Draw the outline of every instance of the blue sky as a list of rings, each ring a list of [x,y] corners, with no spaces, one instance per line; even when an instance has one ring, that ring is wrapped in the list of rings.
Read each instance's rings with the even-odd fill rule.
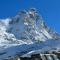
[[[39,13],[41,14],[47,25],[51,27],[53,29],[60,33],[60,0],[0,0],[0,19],[10,17],[15,16],[19,10],[28,9],[33,7],[38,9]]]

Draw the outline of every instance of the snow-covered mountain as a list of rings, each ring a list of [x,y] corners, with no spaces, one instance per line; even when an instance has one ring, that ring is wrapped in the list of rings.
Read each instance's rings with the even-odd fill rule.
[[[40,15],[40,13],[39,15],[35,8],[33,8],[29,10],[28,11],[24,10],[20,12],[14,17],[5,19],[1,19],[0,22],[0,60],[2,60],[6,58],[10,58],[13,57],[18,56],[18,55],[23,57],[24,56],[28,56],[32,54],[33,52],[33,54],[36,53],[44,53],[46,51],[50,51],[56,49],[56,50],[60,50],[59,46],[60,48],[60,35],[52,30],[52,29],[47,26]]]

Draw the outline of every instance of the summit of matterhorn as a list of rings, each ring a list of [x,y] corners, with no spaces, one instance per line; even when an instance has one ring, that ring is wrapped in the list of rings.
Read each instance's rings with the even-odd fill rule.
[[[38,54],[39,53],[41,52],[38,52],[38,50],[40,50],[44,52],[44,48],[47,52],[49,47],[49,49],[51,49],[55,48],[58,49],[60,45],[59,46],[60,39],[60,35],[59,34],[55,32],[47,26],[43,20],[44,19],[40,16],[35,8],[31,8],[31,9],[27,11],[25,10],[22,11],[18,13],[15,17],[4,19],[0,19],[0,58],[1,60],[7,58],[13,57],[17,55],[20,55],[21,56],[32,51],[36,52],[34,51],[37,50]],[[56,46],[53,45],[56,44]],[[53,44],[50,44],[51,43]]]

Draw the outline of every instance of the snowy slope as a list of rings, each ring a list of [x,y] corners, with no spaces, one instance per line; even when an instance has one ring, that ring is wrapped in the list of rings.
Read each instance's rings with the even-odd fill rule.
[[[46,25],[42,18],[37,12],[34,8],[32,9],[28,10],[30,11],[25,11],[25,10],[18,13],[18,15],[16,15],[16,16],[12,18],[2,19],[0,21],[0,60],[2,60],[6,58],[9,58],[14,57],[18,55],[23,57],[26,56],[30,56],[31,54],[38,53],[44,53],[46,51],[50,51],[55,49],[58,50],[60,49],[59,46],[60,48],[60,35],[57,33],[53,31],[48,27]]]

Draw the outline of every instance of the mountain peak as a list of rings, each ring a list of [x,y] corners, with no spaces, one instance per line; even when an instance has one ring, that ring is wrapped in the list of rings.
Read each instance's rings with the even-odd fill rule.
[[[1,59],[6,58],[10,56],[15,56],[21,54],[20,56],[25,54],[26,53],[30,53],[28,52],[35,51],[36,49],[37,53],[41,53],[37,51],[39,50],[43,52],[44,50],[47,51],[50,49],[53,49],[57,47],[54,45],[58,44],[57,45],[59,49],[60,43],[59,39],[60,41],[60,35],[59,34],[55,32],[47,26],[41,16],[41,15],[38,14],[36,9],[34,8],[31,9],[27,11],[28,10],[24,10],[18,13],[15,17],[3,20],[0,21],[0,59],[3,60]]]
[[[31,9],[27,11],[25,10],[22,11],[17,14],[19,15],[17,15],[11,19],[9,23],[9,27],[7,29],[8,33],[10,33],[14,34],[16,38],[20,40],[23,39],[25,41],[26,40],[30,41],[28,40],[34,41],[38,41],[39,40],[44,41],[42,40],[47,40],[47,38],[50,39],[52,38],[48,32],[47,32],[45,28],[47,28],[47,25],[46,27],[45,23],[40,15],[38,14],[36,9],[35,8],[31,8]],[[44,32],[43,33],[43,31],[44,31]]]

